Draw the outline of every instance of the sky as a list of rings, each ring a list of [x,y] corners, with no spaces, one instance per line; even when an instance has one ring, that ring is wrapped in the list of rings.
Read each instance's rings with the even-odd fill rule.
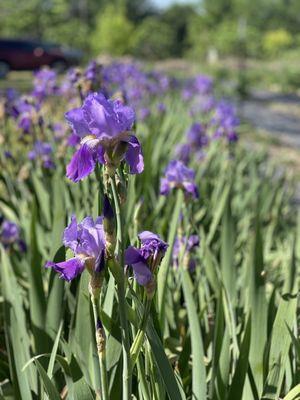
[[[154,5],[160,8],[164,8],[169,6],[173,4],[186,4],[196,2],[192,0],[151,0]]]

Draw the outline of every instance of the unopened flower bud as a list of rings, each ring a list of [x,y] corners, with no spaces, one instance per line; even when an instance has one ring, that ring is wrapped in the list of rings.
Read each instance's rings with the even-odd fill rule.
[[[120,204],[123,205],[125,204],[127,196],[127,189],[123,182],[122,182],[119,180],[117,180],[117,191],[119,196]]]
[[[115,227],[114,212],[107,195],[104,195],[103,210],[104,219],[103,222],[105,234],[106,244],[106,249],[108,257],[113,257],[116,242]]]
[[[101,295],[100,294],[103,282],[104,277],[102,272],[100,273],[94,272],[91,276],[89,284],[89,292],[92,297],[97,298]]]
[[[97,322],[96,331],[96,336],[97,350],[100,357],[104,358],[105,356],[105,350],[106,338],[104,329],[100,319],[98,318]]]

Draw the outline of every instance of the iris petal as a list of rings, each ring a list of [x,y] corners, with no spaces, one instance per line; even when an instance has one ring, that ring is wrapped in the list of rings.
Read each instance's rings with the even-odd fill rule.
[[[77,277],[77,276],[83,272],[84,268],[84,260],[76,257],[75,257],[66,261],[58,263],[51,262],[47,262],[45,266],[47,268],[53,268],[56,272],[60,273],[60,277],[67,281],[70,281]]]
[[[80,149],[75,152],[70,162],[67,167],[67,177],[73,181],[77,182],[81,180],[93,172],[95,165],[93,150],[86,145],[88,144],[83,144]]]
[[[144,161],[142,153],[141,146],[138,140],[135,136],[131,135],[128,141],[128,147],[125,155],[125,159],[129,166],[131,175],[132,174],[136,174],[141,173],[144,169]]]
[[[144,286],[148,284],[151,280],[152,278],[152,274],[148,267],[146,263],[142,262],[137,262],[139,263],[132,264],[132,266],[134,273],[135,278],[140,285]]]

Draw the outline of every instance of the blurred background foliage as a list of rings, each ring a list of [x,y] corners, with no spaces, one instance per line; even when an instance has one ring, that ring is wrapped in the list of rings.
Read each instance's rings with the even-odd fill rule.
[[[244,53],[248,56],[260,58],[269,57],[277,57],[281,51],[300,47],[300,0],[201,0],[188,4],[174,4],[166,8],[159,9],[149,0],[28,0],[24,1],[14,0],[1,0],[0,27],[0,36],[40,38],[84,49],[89,57],[105,52],[115,56],[130,54],[151,59],[187,56],[205,58],[213,51],[220,56],[236,56]]]
[[[282,92],[299,89],[300,77],[299,65],[300,57],[300,0],[195,0],[191,3],[187,0],[180,3],[168,2],[169,6],[161,7],[167,3],[155,1],[162,6],[158,8],[152,0],[0,0],[0,37],[36,38],[77,48],[84,51],[83,63],[94,57],[105,54],[112,56],[133,56],[139,59],[154,61],[159,60],[184,58],[188,60],[190,65],[201,65],[201,70],[208,73],[218,80],[236,81],[235,87],[242,96],[248,93],[252,87],[277,88]]]

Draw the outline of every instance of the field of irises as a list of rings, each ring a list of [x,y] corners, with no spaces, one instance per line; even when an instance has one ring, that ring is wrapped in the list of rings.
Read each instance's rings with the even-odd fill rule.
[[[239,121],[234,107],[229,101],[219,97],[213,81],[208,76],[200,75],[179,80],[137,64],[116,62],[102,66],[93,61],[84,70],[74,69],[59,77],[52,70],[44,69],[34,75],[31,93],[21,94],[11,88],[1,93],[0,210],[1,263],[0,268],[0,399],[87,399],[158,399],[237,400],[278,399],[293,400],[300,398],[300,351],[297,296],[299,271],[300,219],[291,202],[293,194],[291,181],[265,155],[239,143]]]

